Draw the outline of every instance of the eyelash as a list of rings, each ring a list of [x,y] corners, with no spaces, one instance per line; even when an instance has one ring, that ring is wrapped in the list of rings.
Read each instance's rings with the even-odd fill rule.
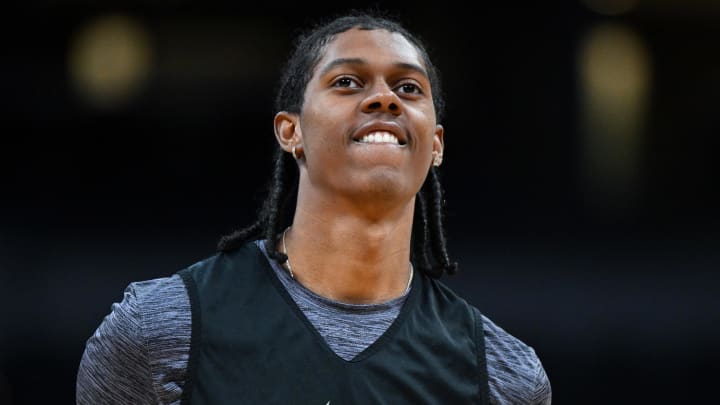
[[[402,93],[406,94],[417,95],[423,94],[423,93],[419,86],[413,83],[405,82],[395,87],[395,89],[401,89],[407,86],[412,86],[414,91],[403,91]],[[350,88],[355,88],[347,86],[341,85],[339,84],[345,81],[349,81],[355,84],[360,87],[359,81],[354,78],[345,76],[339,78],[333,82],[333,87]]]

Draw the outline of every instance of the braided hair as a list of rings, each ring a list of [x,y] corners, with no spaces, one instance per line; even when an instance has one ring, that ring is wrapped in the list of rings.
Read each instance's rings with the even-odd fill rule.
[[[323,55],[325,48],[338,34],[353,28],[368,30],[382,29],[401,34],[418,50],[426,66],[433,95],[433,101],[437,123],[441,120],[444,109],[439,73],[432,63],[422,42],[393,19],[377,11],[354,11],[316,25],[296,39],[294,50],[287,62],[276,93],[275,110],[300,114],[303,104],[303,95],[316,67]],[[248,241],[263,238],[268,254],[280,264],[288,260],[286,255],[277,251],[278,236],[288,225],[294,214],[299,174],[294,158],[277,145],[275,149],[273,174],[267,185],[267,196],[254,223],[222,237],[216,246],[219,252],[227,253],[237,249]],[[443,190],[436,166],[431,166],[427,177],[416,197],[412,232],[411,259],[416,267],[433,278],[440,278],[444,273],[455,274],[457,270],[457,262],[451,262],[447,251],[445,233],[443,224],[444,208]]]

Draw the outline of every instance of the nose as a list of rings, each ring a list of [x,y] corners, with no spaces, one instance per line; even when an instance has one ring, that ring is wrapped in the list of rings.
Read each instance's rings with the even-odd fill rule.
[[[363,100],[362,111],[366,113],[379,112],[386,112],[397,116],[402,113],[402,103],[398,95],[390,88],[386,85],[381,85],[373,88],[371,92],[365,100]]]

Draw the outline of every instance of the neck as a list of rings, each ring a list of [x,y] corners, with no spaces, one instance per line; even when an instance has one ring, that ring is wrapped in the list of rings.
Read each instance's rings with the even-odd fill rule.
[[[320,295],[339,301],[358,304],[384,302],[402,295],[406,290],[411,273],[409,261],[414,199],[405,207],[379,219],[375,216],[371,219],[358,215],[334,215],[323,210],[321,214],[298,204],[292,227],[285,233],[285,243],[294,278],[308,288]],[[282,241],[277,248],[283,251]]]

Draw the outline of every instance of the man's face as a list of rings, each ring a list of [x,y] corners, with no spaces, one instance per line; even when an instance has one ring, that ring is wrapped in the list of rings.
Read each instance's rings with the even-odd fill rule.
[[[335,196],[347,196],[358,202],[409,200],[417,193],[425,179],[432,161],[432,151],[442,152],[443,129],[436,122],[430,85],[422,59],[415,47],[401,35],[383,30],[366,30],[352,29],[337,35],[327,46],[305,91],[304,102],[296,130],[302,139],[305,161],[301,168],[314,188]]]

